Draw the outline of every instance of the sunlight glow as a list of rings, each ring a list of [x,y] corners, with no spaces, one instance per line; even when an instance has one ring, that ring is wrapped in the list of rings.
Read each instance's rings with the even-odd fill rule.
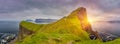
[[[90,18],[87,20],[91,23],[94,23],[95,21],[95,19],[91,18]]]

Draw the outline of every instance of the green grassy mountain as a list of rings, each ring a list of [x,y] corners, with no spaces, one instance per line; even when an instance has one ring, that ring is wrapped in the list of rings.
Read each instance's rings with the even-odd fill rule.
[[[89,38],[89,34],[91,30],[91,28],[89,22],[87,22],[87,17],[85,17],[86,15],[84,13],[83,8],[79,8],[75,10],[71,13],[71,14],[65,17],[64,17],[61,19],[55,22],[48,24],[35,24],[30,22],[22,21],[20,24],[20,30],[19,34],[20,34],[18,38],[18,41],[15,43],[18,44],[112,44],[116,42],[117,44],[118,42],[119,41],[120,41],[120,40],[117,40],[110,42],[102,43],[101,41],[97,40],[90,40]],[[83,18],[80,17],[83,16]],[[20,40],[21,38],[21,41],[19,41]]]

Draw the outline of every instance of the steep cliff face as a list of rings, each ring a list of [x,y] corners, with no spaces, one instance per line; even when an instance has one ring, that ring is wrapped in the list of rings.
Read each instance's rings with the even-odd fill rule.
[[[20,31],[19,29],[18,40],[18,41],[22,41],[25,37],[33,34],[34,32],[30,30],[29,30],[21,25],[19,27]]]
[[[96,35],[97,34],[94,34],[98,32],[94,32],[92,29],[90,22],[88,20],[87,11],[86,13],[86,8],[82,7],[81,7],[77,9],[71,13],[72,15],[67,16],[71,18],[73,18],[69,16],[77,16],[77,18],[78,18],[80,22],[79,22],[81,26],[79,26],[83,28],[82,29],[90,34]]]
[[[19,41],[21,41],[26,37],[33,34],[39,30],[43,25],[35,24],[30,22],[22,21],[21,21],[19,25],[19,33],[17,39]]]
[[[93,39],[99,38],[100,40],[99,34],[98,36],[98,32],[92,30],[92,28],[90,22],[89,23],[86,10],[87,9],[82,7],[77,9],[78,13],[77,11],[78,14],[77,15],[80,21],[80,22],[82,29],[89,33],[89,34],[92,40]],[[91,37],[92,34],[93,37]]]
[[[91,26],[88,20],[86,11],[85,7],[84,9],[82,6],[80,10],[77,11],[79,11],[77,15],[80,21],[80,23],[83,29],[88,32],[90,33],[92,30]],[[79,9],[79,8],[78,7],[78,9]]]
[[[7,44],[16,44],[16,42],[22,42],[23,39],[28,36],[34,34],[34,31],[32,31],[20,24],[24,23],[22,21],[19,25],[19,32],[17,37],[15,37],[17,38]],[[29,22],[28,21],[28,23],[29,23]]]
[[[20,25],[20,32],[19,32],[19,37],[18,38],[19,41],[23,41],[23,42],[21,42],[20,44],[27,44],[30,43],[33,44],[34,43],[35,44],[49,43],[50,44],[50,42],[49,42],[51,40],[51,42],[53,42],[54,43],[55,42],[55,43],[60,43],[63,44],[65,40],[66,40],[66,42],[69,42],[69,40],[73,40],[75,42],[77,40],[77,41],[81,41],[81,40],[88,40],[89,39],[89,36],[88,36],[90,32],[90,34],[95,33],[92,30],[90,23],[88,21],[87,19],[86,9],[82,7],[79,8],[75,10],[69,15],[59,20],[57,22],[51,23],[50,24],[46,24],[47,25],[33,24],[33,23],[25,22],[24,20]],[[67,37],[69,40],[64,39]],[[59,41],[63,41],[63,42],[59,42]],[[59,39],[59,37],[62,39]],[[27,36],[29,36],[28,38]],[[41,37],[43,37],[41,38]],[[45,40],[43,41],[43,40]],[[57,36],[57,37],[56,37]]]

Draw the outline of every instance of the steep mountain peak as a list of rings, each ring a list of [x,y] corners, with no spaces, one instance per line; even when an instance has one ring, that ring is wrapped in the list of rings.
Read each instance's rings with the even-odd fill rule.
[[[70,20],[71,19],[73,18],[73,20],[76,16],[78,20],[79,18],[79,23],[80,23],[83,29],[84,30],[90,33],[91,33],[92,29],[91,28],[90,22],[89,24],[87,16],[86,8],[82,7],[80,7],[78,8],[72,12],[71,13],[71,14],[67,16]]]
[[[77,8],[75,11],[84,12],[86,11],[86,8],[82,7]]]
[[[75,23],[73,24],[80,24],[79,28],[80,26],[81,28],[81,29],[87,32],[88,34],[89,32],[90,38],[92,34],[93,35],[95,36],[90,39],[93,39],[95,37],[99,38],[96,31],[95,33],[92,29],[91,25],[88,20],[87,15],[86,8],[82,7],[80,7],[78,8],[71,13],[68,17],[70,19],[74,19],[75,20],[71,20],[71,21]],[[74,21],[76,20],[75,19],[78,19],[79,20]]]
[[[86,8],[82,7],[80,7],[76,9],[70,13],[67,17],[70,18],[77,16],[79,16],[84,17],[86,14]]]

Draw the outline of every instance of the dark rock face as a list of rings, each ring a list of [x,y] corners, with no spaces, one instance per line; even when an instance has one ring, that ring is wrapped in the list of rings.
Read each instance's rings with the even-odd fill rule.
[[[79,10],[77,17],[78,15],[78,17],[80,21],[80,23],[83,29],[89,33],[93,33],[90,23],[88,21],[86,10],[85,8],[81,7],[79,9],[78,7],[78,12]]]
[[[32,34],[35,33],[27,29],[20,25],[19,28],[20,28],[18,38],[19,41],[23,41],[21,40],[23,39],[27,36]]]
[[[105,42],[114,40],[118,38],[117,36],[107,33],[100,32],[98,33],[102,41]]]
[[[94,35],[90,35],[90,39],[95,40],[98,38]]]

